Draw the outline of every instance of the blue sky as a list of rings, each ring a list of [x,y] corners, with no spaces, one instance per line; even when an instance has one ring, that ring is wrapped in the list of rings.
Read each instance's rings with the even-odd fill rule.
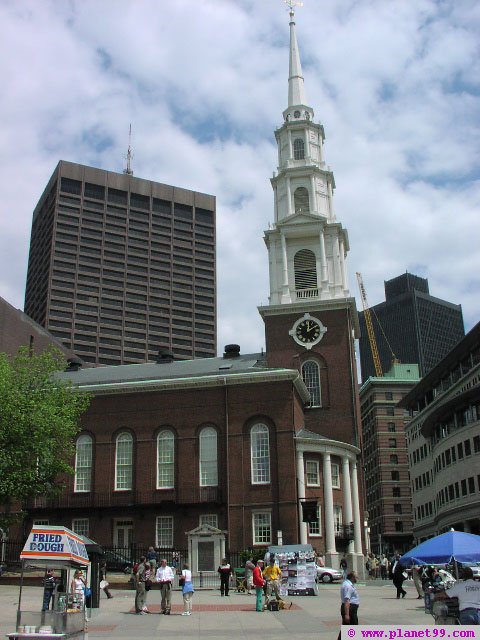
[[[264,344],[263,325],[255,307],[268,301],[268,261],[262,233],[273,218],[273,196],[269,179],[277,168],[274,129],[280,126],[287,101],[288,53],[288,13],[282,0],[161,0],[73,0],[66,2],[43,0],[2,0],[0,9],[3,98],[0,105],[3,164],[0,176],[0,296],[22,309],[32,211],[59,158],[121,172],[128,143],[128,127],[133,123],[134,175],[217,195],[218,248],[218,345],[239,342],[243,352],[260,350]],[[295,16],[307,98],[326,131],[326,158],[336,178],[335,205],[337,218],[348,229],[351,249],[347,261],[352,295],[358,296],[355,271],[362,272],[370,305],[383,301],[383,281],[409,271],[428,278],[432,295],[462,305],[467,330],[479,320],[480,278],[480,182],[479,178],[480,142],[480,4],[473,0],[305,0]]]

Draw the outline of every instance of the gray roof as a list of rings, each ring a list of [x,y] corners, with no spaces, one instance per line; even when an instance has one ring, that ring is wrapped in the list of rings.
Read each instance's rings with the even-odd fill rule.
[[[328,438],[314,432],[310,431],[304,427],[302,427],[296,434],[296,438],[308,439],[315,440],[328,440]]]
[[[110,366],[103,366],[81,369],[77,371],[67,371],[58,375],[63,379],[69,379],[76,384],[80,385],[89,384],[107,384],[124,382],[164,380],[210,375],[229,375],[233,373],[246,372],[261,366],[263,354],[252,354],[229,358],[218,357],[157,363],[147,363]]]
[[[257,382],[269,382],[291,380],[304,401],[308,401],[310,397],[298,371],[294,369],[278,368],[266,368],[264,354],[253,354],[239,355],[235,357],[219,357],[167,362],[95,367],[63,372],[56,375],[62,380],[70,381],[79,388],[99,394],[144,391],[159,389],[178,389],[194,386],[200,387],[228,384],[241,384]]]

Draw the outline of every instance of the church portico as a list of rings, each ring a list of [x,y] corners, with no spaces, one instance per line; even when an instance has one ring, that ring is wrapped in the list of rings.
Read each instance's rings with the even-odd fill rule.
[[[295,438],[297,472],[298,504],[300,529],[299,536],[301,545],[309,543],[325,555],[325,565],[338,568],[341,555],[345,553],[350,566],[356,568],[362,562],[361,531],[357,469],[357,460],[360,450],[353,445],[329,439],[302,428]],[[318,511],[318,522],[304,522],[304,506],[306,502],[310,507],[316,502]]]

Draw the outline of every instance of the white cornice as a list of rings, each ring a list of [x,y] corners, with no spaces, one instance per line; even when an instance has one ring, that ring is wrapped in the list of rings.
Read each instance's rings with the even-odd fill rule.
[[[296,436],[295,438],[296,448],[297,451],[306,453],[307,452],[329,453],[341,457],[346,457],[352,461],[356,461],[358,455],[362,452],[359,448],[350,444],[324,438],[317,440],[309,438],[304,438]]]
[[[356,305],[355,298],[349,297],[350,298],[332,299],[321,301],[317,300],[310,302],[303,300],[301,302],[288,304],[259,306],[257,309],[262,317],[285,315],[289,315],[299,313],[316,311],[321,314],[324,311],[347,309],[350,308],[356,312]]]

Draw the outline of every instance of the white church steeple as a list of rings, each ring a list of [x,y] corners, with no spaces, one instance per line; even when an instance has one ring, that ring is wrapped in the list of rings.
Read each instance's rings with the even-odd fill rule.
[[[278,149],[278,170],[271,180],[274,193],[274,223],[272,228],[265,232],[265,240],[269,254],[270,280],[270,305],[289,304],[346,298],[349,296],[345,259],[349,248],[347,231],[336,220],[333,204],[333,195],[335,184],[333,173],[324,161],[324,130],[322,125],[314,122],[314,111],[306,102],[304,82],[295,28],[293,2],[289,0],[290,12],[290,45],[288,91],[288,105],[283,113],[284,123],[275,132]]]

